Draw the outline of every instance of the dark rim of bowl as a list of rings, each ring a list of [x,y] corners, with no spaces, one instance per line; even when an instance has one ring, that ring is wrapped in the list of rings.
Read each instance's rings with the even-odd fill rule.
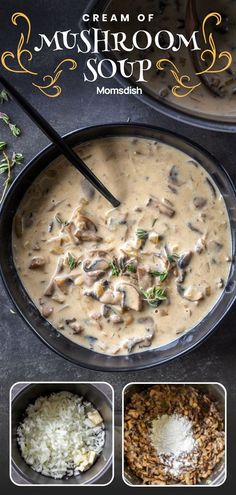
[[[2,255],[0,261],[0,272],[6,289],[14,305],[22,317],[41,340],[51,349],[64,358],[75,364],[91,369],[102,371],[134,371],[153,367],[176,358],[192,350],[207,338],[216,328],[234,303],[236,296],[236,286],[232,297],[226,289],[232,289],[232,271],[234,267],[233,262],[226,286],[221,296],[207,315],[194,327],[176,339],[161,347],[128,355],[112,356],[98,353],[73,342],[57,331],[48,321],[43,318],[23,287],[13,262],[10,271],[10,275],[5,273],[6,269]],[[137,123],[114,123],[85,127],[68,134],[64,137],[70,145],[75,146],[84,142],[105,137],[124,136],[147,138],[157,140],[161,137],[164,143],[167,137],[167,144],[183,151],[194,159],[194,152],[200,155],[218,170],[227,183],[227,188],[231,189],[236,209],[236,191],[230,176],[211,154],[195,143],[175,133],[154,126]],[[34,157],[13,182],[7,193],[0,210],[0,237],[3,229],[3,220],[7,221],[7,234],[10,240],[3,245],[7,251],[7,259],[12,261],[11,236],[11,228],[9,231],[9,222],[8,207],[11,213],[14,209],[13,218],[23,194],[17,204],[13,207],[12,202],[12,197],[18,190],[21,183],[39,162],[43,162],[45,168],[49,163],[60,155],[54,145],[49,145]],[[224,297],[224,307],[217,321],[209,322],[206,329],[204,324],[210,319],[212,311],[221,303]],[[236,229],[236,224],[234,230],[231,224],[232,248],[233,255],[235,251],[235,245],[234,241]],[[9,282],[13,277],[16,283],[10,288]],[[17,296],[20,301],[14,301],[13,288]],[[40,172],[34,174],[34,180]],[[201,159],[196,159],[201,165]],[[33,311],[33,317],[28,314]],[[236,221],[230,217],[230,221]],[[229,300],[225,303],[225,298]]]
[[[135,88],[140,87],[143,91],[142,95],[136,93],[135,97],[141,102],[144,103],[156,111],[160,112],[164,115],[177,121],[184,124],[191,125],[211,131],[234,133],[236,132],[236,122],[231,122],[224,120],[218,120],[208,117],[192,114],[186,110],[167,103],[163,98],[163,100],[155,98],[152,94],[147,91],[144,86],[137,84],[131,77],[128,81],[130,86],[135,89]],[[110,0],[90,0],[88,6],[84,12],[90,14],[95,13],[95,8],[106,7]],[[113,78],[123,87],[127,87],[127,81],[123,78],[119,72]],[[81,16],[81,20],[79,23],[80,29],[88,29],[92,26],[89,20],[88,22],[83,21]],[[105,59],[100,51],[98,55],[100,59]],[[105,66],[109,69],[108,62],[103,65]],[[99,26],[98,21],[93,25]],[[92,40],[92,34],[88,37]],[[115,55],[112,59],[116,60]]]
[[[56,483],[53,485],[48,484],[48,486],[79,486],[87,486],[95,484],[108,470],[111,467],[113,458],[113,451],[111,454],[105,465],[103,467],[89,482],[84,484],[76,484],[61,485],[58,479],[58,484]],[[36,382],[29,384],[25,384],[25,386],[15,394],[10,403],[11,413],[12,418],[12,411],[14,407],[16,402],[25,391],[31,389],[37,384],[41,385],[45,384],[42,382]],[[114,406],[112,401],[104,391],[99,389],[94,382],[87,384],[93,387],[100,393],[104,396],[106,401],[111,409],[113,418],[114,414]],[[19,475],[31,484],[32,480],[26,475],[22,471],[18,466],[11,455],[11,460],[12,466]],[[114,452],[114,422],[112,418],[112,447]],[[12,443],[12,424],[10,425],[11,431],[11,436],[10,440]],[[80,384],[80,382],[69,382],[70,384]],[[55,382],[60,385],[63,385],[63,382]],[[47,384],[53,385],[53,383],[49,382],[44,382]],[[87,382],[81,382],[81,383],[86,385]],[[51,479],[46,476],[45,479]],[[42,486],[42,484],[34,486]],[[25,462],[23,458],[21,459]],[[68,382],[65,382],[66,385]],[[41,473],[37,473],[43,475]]]

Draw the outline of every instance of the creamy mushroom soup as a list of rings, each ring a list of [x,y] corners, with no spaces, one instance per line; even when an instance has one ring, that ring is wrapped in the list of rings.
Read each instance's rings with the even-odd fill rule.
[[[138,50],[117,54],[121,58],[126,57],[129,61],[133,61],[147,58],[152,61],[152,67],[146,74],[146,83],[138,83],[155,98],[163,100],[190,113],[220,120],[227,120],[235,122],[236,118],[236,44],[235,40],[236,32],[236,0],[197,0],[197,7],[198,24],[197,30],[201,31],[200,27],[205,17],[211,12],[218,12],[222,17],[222,23],[216,27],[216,18],[207,23],[206,32],[207,38],[212,30],[216,48],[216,57],[226,50],[231,53],[233,60],[232,65],[224,72],[216,72],[226,65],[226,57],[218,58],[214,65],[214,72],[207,75],[208,87],[204,83],[187,96],[178,98],[172,94],[171,88],[177,84],[170,70],[172,66],[165,65],[165,70],[161,71],[156,68],[156,62],[163,58],[168,59],[177,66],[180,76],[186,75],[191,77],[190,82],[193,85],[201,82],[195,73],[208,68],[212,60],[212,55],[205,55],[205,63],[201,62],[196,69],[193,54],[184,46],[178,51],[157,49],[153,41],[152,46],[146,50]],[[123,12],[130,14],[130,22],[102,23],[102,29],[109,29],[113,32],[125,31],[127,38],[127,45],[131,47],[133,34],[139,30],[145,30],[151,33],[154,40],[157,31],[168,30],[174,34],[181,33],[188,38],[185,19],[186,13],[187,0],[150,0],[134,2],[130,0],[111,0],[105,10],[109,19],[112,12],[119,14]],[[155,14],[152,22],[145,21],[141,23],[136,20],[139,12]],[[168,41],[163,32],[160,42],[163,47],[168,45]],[[210,47],[209,42],[207,47],[199,34],[200,45],[202,49]],[[147,41],[143,34],[143,47]],[[138,79],[139,75],[137,70],[134,79]]]
[[[190,329],[207,315],[221,295],[228,277],[231,257],[231,238],[228,217],[224,200],[213,180],[197,162],[179,150],[157,141],[140,138],[118,137],[100,139],[84,144],[77,148],[78,153],[121,202],[121,206],[115,209],[81,177],[78,171],[63,158],[57,159],[36,179],[23,198],[15,217],[13,235],[13,248],[15,264],[20,278],[27,292],[43,316],[64,335],[78,344],[98,352],[111,355],[132,353],[159,347],[173,340]]]

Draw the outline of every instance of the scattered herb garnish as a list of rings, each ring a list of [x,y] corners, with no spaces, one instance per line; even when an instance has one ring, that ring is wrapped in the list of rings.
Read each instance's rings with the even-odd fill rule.
[[[70,253],[68,253],[68,260],[69,266],[71,271],[77,267],[78,263],[78,262],[74,255]]]
[[[167,299],[166,293],[165,289],[164,289],[160,287],[153,287],[147,290],[142,290],[142,293],[144,297],[144,300],[152,307],[156,307],[163,301]]]
[[[10,96],[4,89],[0,91],[0,103],[3,104],[3,103],[8,101],[10,100]]]
[[[156,222],[157,222],[158,218],[155,218],[152,223],[152,227],[154,227]]]
[[[174,253],[170,254],[167,254],[167,257],[170,263],[176,263],[177,261],[180,257],[178,254]]]
[[[149,232],[143,229],[137,229],[136,234],[137,238],[142,240],[147,239],[149,234],[147,233]]]
[[[112,262],[110,264],[112,271],[112,276],[119,276],[121,270],[120,269],[118,262],[116,258],[113,258]]]
[[[160,278],[160,282],[164,282],[167,278],[169,274],[169,271],[167,270],[163,272],[159,272],[159,271],[154,270],[150,272],[152,276],[158,277]]]
[[[10,117],[7,114],[0,112],[0,120],[2,120],[9,128],[13,136],[18,137],[20,136],[21,132],[20,128],[15,124],[14,124],[10,121]]]

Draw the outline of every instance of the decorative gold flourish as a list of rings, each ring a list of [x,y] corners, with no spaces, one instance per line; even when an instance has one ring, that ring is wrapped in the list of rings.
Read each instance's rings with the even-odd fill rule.
[[[61,69],[62,65],[66,63],[69,63],[69,70],[74,70],[76,69],[78,64],[75,60],[71,59],[68,58],[61,61],[57,66],[54,71],[55,76],[47,75],[43,76],[43,81],[47,84],[40,84],[32,83],[33,85],[34,86],[38,88],[43,94],[51,98],[53,98],[58,97],[61,93],[62,90],[60,86],[56,84],[64,69]],[[55,92],[51,93],[46,90],[55,90],[53,91]]]
[[[162,65],[164,64],[168,64],[172,67],[170,71],[173,76],[178,84],[172,87],[172,92],[174,96],[179,97],[183,97],[187,96],[195,90],[201,83],[200,83],[193,85],[186,84],[191,82],[191,78],[187,75],[183,75],[181,76],[179,71],[176,65],[171,60],[167,59],[160,59],[156,64],[157,69],[162,70],[166,69],[164,68],[166,67]]]
[[[220,25],[222,21],[222,17],[219,13],[213,12],[205,16],[202,26],[202,32],[204,41],[206,45],[209,45],[209,47],[202,51],[200,57],[203,62],[206,62],[207,57],[210,55],[211,59],[210,65],[206,68],[200,72],[196,72],[195,75],[198,76],[208,73],[208,74],[219,73],[226,71],[230,67],[232,63],[232,57],[231,53],[227,51],[223,51],[218,54],[212,31],[208,37],[206,31],[206,26],[210,18],[216,18],[216,26]],[[172,87],[172,94],[177,97],[186,97],[202,84],[202,82],[195,84],[191,84],[191,77],[187,75],[180,75],[180,72],[175,64],[171,60],[167,59],[159,59],[156,64],[157,69],[164,70],[166,65],[171,65],[170,71],[172,75],[178,84]],[[217,62],[222,59],[226,59],[226,64],[222,68],[218,69],[214,68]]]
[[[221,52],[217,56],[217,51],[215,43],[212,32],[210,33],[207,42],[206,25],[210,18],[216,18],[216,26],[220,25],[222,21],[222,17],[219,13],[213,12],[206,16],[203,22],[202,27],[202,32],[205,44],[209,43],[211,49],[205,49],[201,54],[201,60],[205,63],[207,55],[211,56],[212,60],[209,66],[204,70],[195,74],[200,75],[206,73],[218,73],[226,71],[230,67],[232,63],[232,56],[230,52],[226,51]],[[213,69],[218,60],[226,57],[226,65],[220,69]]]
[[[19,41],[17,46],[16,55],[10,51],[6,51],[2,54],[1,58],[1,62],[5,69],[11,72],[18,73],[25,73],[33,75],[37,75],[37,72],[34,72],[25,66],[22,60],[25,56],[27,62],[31,61],[33,57],[31,51],[23,47],[28,44],[30,39],[31,31],[31,23],[29,19],[26,14],[19,12],[15,12],[12,16],[11,20],[14,25],[18,26],[18,18],[24,19],[26,23],[27,29],[26,35],[22,32],[21,32]],[[18,68],[13,68],[7,64],[7,58],[13,60],[17,60],[18,64]]]

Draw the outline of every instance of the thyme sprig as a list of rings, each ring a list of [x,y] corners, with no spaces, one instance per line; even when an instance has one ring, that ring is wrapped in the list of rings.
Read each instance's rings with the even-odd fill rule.
[[[144,297],[144,299],[150,306],[155,308],[161,304],[161,302],[167,299],[166,291],[164,288],[158,287],[153,287],[146,290],[144,290],[142,289],[141,291]]]
[[[19,165],[23,163],[24,157],[22,153],[16,153],[14,152],[13,151],[11,159],[6,153],[3,153],[3,157],[0,162],[0,174],[5,172],[8,170],[9,164],[10,162],[10,169],[12,169],[14,165]]]
[[[13,136],[18,137],[21,135],[21,131],[19,127],[15,124],[12,123],[9,116],[6,113],[0,112],[0,120],[2,120],[9,128]]]

